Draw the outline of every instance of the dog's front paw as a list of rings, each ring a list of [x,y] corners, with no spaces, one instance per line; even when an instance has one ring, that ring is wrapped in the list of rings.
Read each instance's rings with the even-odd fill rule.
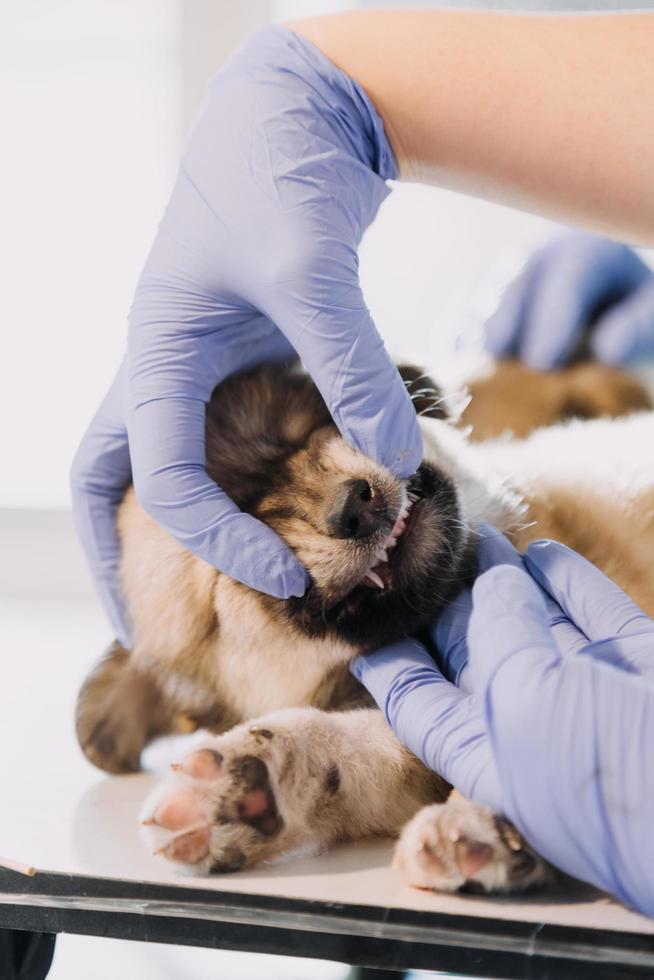
[[[551,874],[550,866],[527,844],[517,830],[505,819],[494,814],[489,808],[474,804],[454,792],[446,803],[423,808],[404,828],[396,848],[394,863],[412,886],[452,893],[461,890],[508,893],[524,891],[547,882]]]
[[[144,832],[154,852],[190,871],[201,874],[235,871],[279,854],[288,844],[285,822],[278,805],[279,790],[272,784],[271,773],[276,761],[270,744],[275,736],[271,730],[251,726],[248,731],[236,730],[191,753],[179,764],[174,765],[172,776],[155,789],[145,805],[142,818]]]

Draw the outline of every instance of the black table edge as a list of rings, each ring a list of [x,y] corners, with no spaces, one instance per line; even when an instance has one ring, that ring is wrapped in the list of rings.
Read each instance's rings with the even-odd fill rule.
[[[512,978],[566,978],[602,980],[654,976],[654,935],[453,914],[283,898],[271,896],[40,872],[31,878],[0,869],[0,927],[49,932],[65,932],[303,956],[385,968],[447,970],[473,976]]]

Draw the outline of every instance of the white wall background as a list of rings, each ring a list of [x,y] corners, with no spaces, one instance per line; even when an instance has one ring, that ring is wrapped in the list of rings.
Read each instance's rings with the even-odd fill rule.
[[[180,3],[174,0],[3,0],[0,31],[0,115],[3,131],[0,159],[0,268],[3,272],[0,293],[3,473],[0,482],[0,506],[67,507],[67,467],[85,425],[115,369],[125,340],[126,316],[133,288],[171,185],[180,139]]]
[[[125,343],[127,313],[135,284],[172,183],[183,138],[209,78],[235,46],[263,22],[358,5],[329,0],[245,0],[3,0],[0,12],[0,116],[4,133],[0,158],[0,320],[2,335],[0,382],[3,457],[0,508],[68,508],[68,466],[83,431],[115,370]],[[361,259],[364,290],[379,327],[392,351],[431,358],[452,343],[453,336],[489,312],[502,282],[515,270],[530,247],[547,233],[547,224],[534,217],[431,188],[398,186],[363,243]],[[591,3],[549,3],[559,8],[608,6],[595,0]],[[508,2],[496,5],[531,9],[548,3]]]

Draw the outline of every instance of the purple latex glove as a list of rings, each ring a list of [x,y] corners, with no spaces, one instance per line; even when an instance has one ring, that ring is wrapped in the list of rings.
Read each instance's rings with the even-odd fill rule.
[[[512,563],[495,565],[480,576],[454,613],[442,617],[434,632],[447,668],[461,674],[468,649],[470,694],[448,682],[422,647],[408,642],[357,660],[354,671],[375,697],[403,742],[471,798],[503,812],[546,859],[569,874],[603,888],[644,913],[654,916],[654,879],[649,871],[654,849],[654,624],[618,587],[582,557],[553,541],[530,545],[524,560],[526,571]]]
[[[129,643],[129,628],[116,577],[119,552],[114,513],[131,478],[142,506],[157,522],[200,557],[248,585],[282,598],[304,593],[306,572],[274,531],[241,512],[205,472],[205,406],[215,385],[230,374],[259,362],[299,354],[346,440],[402,477],[412,475],[421,460],[421,440],[411,401],[367,311],[358,280],[357,244],[389,191],[385,182],[397,169],[379,116],[364,91],[310,44],[285,28],[272,26],[254,36],[213,80],[204,108],[193,130],[171,198],[139,282],[131,312],[127,359],[77,452],[72,474],[74,517],[100,594],[119,639]]]
[[[368,689],[403,743],[429,766],[455,786],[466,796],[501,812],[502,808],[501,790],[494,758],[477,697],[471,690],[467,635],[472,608],[472,588],[465,588],[446,608],[430,631],[439,652],[438,666],[423,645],[416,640],[403,640],[374,653],[359,657],[352,664],[352,672]],[[477,555],[480,574],[502,562],[523,566],[522,558],[504,536],[490,526],[483,526]],[[561,619],[561,610],[552,603],[551,620],[553,624]]]
[[[495,357],[517,357],[533,368],[546,370],[566,364],[586,342],[593,357],[607,364],[617,365],[654,355],[654,273],[627,245],[581,232],[570,232],[553,240],[534,253],[521,273],[507,288],[496,311],[485,324],[485,344]]]

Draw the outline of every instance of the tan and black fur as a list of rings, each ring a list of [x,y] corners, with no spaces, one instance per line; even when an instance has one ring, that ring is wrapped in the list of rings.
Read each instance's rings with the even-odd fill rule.
[[[172,783],[163,784],[146,806],[146,824],[164,856],[199,872],[234,870],[303,847],[323,848],[333,841],[396,833],[421,809],[402,838],[398,860],[414,883],[451,890],[472,881],[487,889],[516,890],[546,879],[549,870],[507,823],[455,796],[443,806],[450,788],[401,746],[347,667],[355,655],[420,631],[474,573],[474,524],[487,519],[513,535],[521,546],[535,537],[553,536],[585,552],[646,606],[654,609],[654,580],[649,568],[636,574],[636,533],[654,543],[654,517],[643,519],[642,500],[654,500],[654,478],[643,486],[639,504],[617,506],[623,529],[620,561],[612,561],[614,532],[602,522],[603,507],[616,506],[609,487],[594,487],[587,522],[566,520],[580,500],[571,480],[548,479],[533,465],[507,479],[516,459],[498,466],[507,444],[473,446],[445,417],[447,398],[422,371],[401,369],[425,430],[425,459],[414,479],[402,481],[343,442],[312,382],[293,365],[275,365],[230,379],[215,391],[207,411],[207,470],[243,510],[266,522],[292,547],[312,577],[305,597],[281,601],[252,591],[193,556],[146,517],[130,490],[119,512],[123,585],[134,625],[134,645],[129,653],[116,646],[85,683],[78,702],[77,727],[81,745],[91,761],[112,772],[135,770],[146,742],[162,733],[204,727],[219,737],[184,760]],[[644,390],[624,375],[597,367],[577,373],[535,377],[518,365],[504,364],[472,386],[473,398],[463,417],[487,438],[514,426],[520,435],[571,415],[615,415],[648,406]],[[385,562],[376,557],[391,533],[406,522]],[[361,518],[371,522],[364,534],[350,505],[361,494]],[[364,579],[373,562],[384,590]],[[584,546],[584,524],[593,525],[592,548]],[[519,440],[511,441],[513,456],[520,459]]]

